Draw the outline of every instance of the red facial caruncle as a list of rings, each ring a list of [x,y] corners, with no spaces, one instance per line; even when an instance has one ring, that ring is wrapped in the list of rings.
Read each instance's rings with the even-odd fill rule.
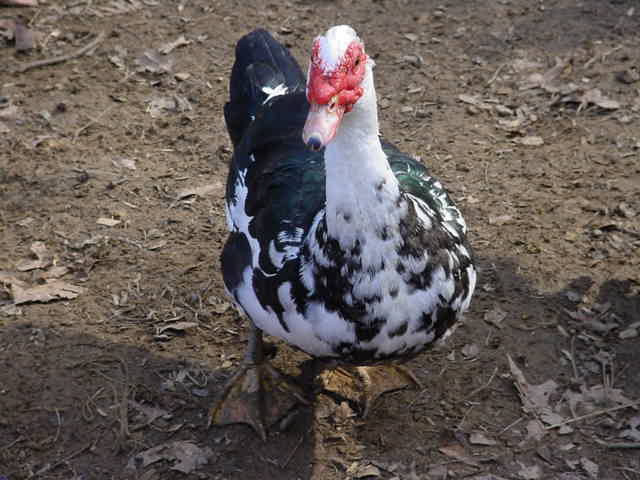
[[[348,46],[338,65],[334,66],[325,64],[320,55],[320,40],[316,39],[313,46],[307,89],[307,97],[310,104],[326,105],[336,101],[338,107],[343,107],[345,112],[350,112],[354,105],[363,94],[363,88],[360,86],[365,75],[367,56],[364,51],[362,43],[354,41]]]
[[[339,58],[335,58],[335,50],[340,48],[334,44],[327,46],[325,42],[332,41],[323,36],[314,41],[307,83],[307,98],[309,102],[309,111],[302,134],[304,143],[312,150],[317,151],[327,146],[335,137],[345,113],[350,112],[364,93],[362,85],[366,72],[366,67],[368,58],[360,41],[356,39],[350,42]],[[347,33],[352,32],[355,38],[355,32],[348,27]]]

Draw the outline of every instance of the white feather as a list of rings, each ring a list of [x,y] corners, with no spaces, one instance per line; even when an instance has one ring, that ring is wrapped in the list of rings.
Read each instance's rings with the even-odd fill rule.
[[[355,31],[350,26],[344,25],[331,27],[325,35],[317,38],[319,42],[319,56],[322,62],[323,68],[326,73],[333,72],[339,65],[349,45],[355,40],[360,41]]]
[[[263,102],[264,105],[270,100],[275,97],[287,94],[289,90],[285,84],[280,84],[275,87],[270,87],[266,86],[262,87],[263,93],[267,94],[267,98]]]

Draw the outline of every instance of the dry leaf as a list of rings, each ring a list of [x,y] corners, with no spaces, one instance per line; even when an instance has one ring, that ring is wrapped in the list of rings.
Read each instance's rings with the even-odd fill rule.
[[[96,220],[97,224],[109,227],[113,227],[121,223],[121,220],[111,218],[101,217]]]
[[[21,287],[26,287],[27,283],[18,278],[13,274],[9,272],[4,271],[0,271],[0,283],[6,284],[11,286],[13,285],[17,285]]]
[[[565,420],[565,417],[555,412],[550,411],[545,409],[540,415],[540,419],[545,423],[549,425],[555,425],[561,423]]]
[[[476,445],[491,446],[497,444],[497,441],[487,437],[484,433],[480,432],[475,432],[470,435],[469,440],[470,443]]]
[[[143,423],[147,425],[152,423],[159,418],[169,419],[173,416],[166,410],[159,408],[142,404],[139,403],[133,400],[129,400],[129,405],[130,405],[141,413],[144,418]]]
[[[540,421],[536,420],[530,420],[526,426],[527,433],[524,441],[532,440],[536,442],[540,441],[547,433],[543,425]]]
[[[60,280],[53,279],[44,284],[26,288],[15,283],[11,285],[11,294],[16,305],[31,302],[48,302],[53,300],[66,299],[73,299],[87,290],[84,287],[76,286]]]
[[[22,315],[22,309],[18,308],[15,304],[8,304],[0,307],[0,314],[4,315],[5,316],[17,316]]]
[[[172,42],[169,42],[161,46],[158,50],[161,53],[165,55],[169,53],[178,47],[188,45],[192,43],[191,41],[187,39],[182,35]]]
[[[154,447],[138,454],[132,457],[127,464],[128,469],[144,468],[161,460],[165,460],[171,462],[176,462],[169,469],[179,471],[185,474],[191,473],[201,466],[207,464],[213,452],[209,447],[202,448],[191,442],[185,441],[175,441]]]
[[[597,480],[599,472],[599,466],[595,463],[585,457],[581,457],[580,462],[582,468],[592,479]]]
[[[481,100],[476,96],[465,94],[458,95],[458,99],[464,103],[483,109],[491,109],[492,107],[491,105]]]
[[[507,313],[503,311],[503,310],[496,306],[491,311],[485,312],[484,317],[484,321],[498,328],[502,328],[502,322],[506,317]]]
[[[530,75],[527,80],[520,88],[520,90],[526,90],[534,88],[541,88],[550,93],[555,93],[560,91],[560,87],[554,85],[555,80],[556,80],[567,66],[569,66],[569,61],[557,57],[555,60],[556,64],[544,74],[536,73]]]
[[[580,98],[580,105],[578,108],[578,112],[590,104],[594,104],[604,109],[611,110],[619,109],[621,105],[616,101],[609,98],[605,97],[599,89],[592,89],[585,92]]]
[[[467,455],[463,446],[459,444],[454,443],[440,447],[438,450],[443,454],[447,456],[455,459],[468,465],[478,466],[478,463],[472,458]]]
[[[219,181],[214,183],[205,185],[197,187],[191,187],[178,192],[177,197],[177,201],[182,199],[193,195],[202,197],[222,192],[222,185]]]
[[[371,464],[367,464],[365,465],[359,465],[353,477],[358,479],[371,478],[376,478],[382,476],[379,468]]]
[[[148,50],[135,60],[139,67],[138,71],[146,71],[152,73],[161,74],[170,72],[173,67],[174,61],[171,57],[163,56],[152,50]]]
[[[523,467],[518,473],[519,476],[525,480],[536,480],[540,478],[542,474],[541,468],[537,465],[527,467]]]
[[[522,403],[522,407],[525,412],[537,415],[550,411],[549,398],[556,390],[558,386],[556,382],[552,380],[548,380],[540,385],[532,385],[528,383],[521,370],[517,367],[515,363],[509,355],[507,355],[511,373],[514,379],[514,382]]]
[[[46,245],[42,242],[38,241],[32,244],[30,248],[31,252],[36,256],[37,260],[22,260],[16,265],[16,269],[20,271],[26,271],[45,268],[52,263],[52,259],[50,255],[47,251]]]
[[[632,403],[630,399],[624,396],[621,389],[613,388],[606,388],[602,385],[596,385],[589,387],[582,385],[579,392],[568,390],[563,394],[563,399],[568,405],[571,415],[575,416],[606,408],[611,408],[622,405],[628,405]]]
[[[188,329],[197,327],[199,323],[184,321],[182,322],[177,322],[156,328],[156,335],[162,335],[166,330],[183,331],[188,330]]]
[[[69,268],[65,266],[54,266],[49,269],[43,272],[38,277],[44,279],[55,278],[59,278],[63,276],[69,272]]]

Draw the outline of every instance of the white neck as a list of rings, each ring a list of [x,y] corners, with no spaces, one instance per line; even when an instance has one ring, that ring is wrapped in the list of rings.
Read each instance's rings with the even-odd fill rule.
[[[368,231],[378,231],[388,224],[391,216],[395,218],[399,193],[398,182],[390,167],[380,143],[376,96],[373,80],[372,65],[368,63],[362,86],[364,90],[363,96],[357,101],[352,111],[345,114],[336,136],[327,146],[325,150],[326,186],[326,214],[327,234],[339,242],[343,249],[352,248],[358,240],[362,246]]]

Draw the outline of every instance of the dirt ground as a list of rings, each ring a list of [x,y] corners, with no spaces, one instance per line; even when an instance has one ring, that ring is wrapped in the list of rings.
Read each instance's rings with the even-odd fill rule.
[[[640,7],[634,0],[362,1],[231,2],[196,0],[41,0],[38,8],[0,8],[0,479],[376,479],[640,479],[640,80]],[[272,431],[265,444],[246,426],[206,429],[207,407],[242,357],[247,327],[225,300],[217,258],[226,235],[222,193],[231,152],[222,115],[236,40],[259,25],[275,33],[305,66],[313,37],[337,22],[354,25],[374,59],[383,135],[407,152],[420,157],[448,187],[466,215],[481,272],[478,289],[466,322],[444,346],[409,363],[425,388],[398,392],[382,398],[365,420],[323,395]],[[306,357],[279,343],[275,363],[295,376]],[[18,16],[33,34],[34,48],[18,52],[10,33]],[[96,46],[85,55],[21,72],[25,64],[74,52],[96,39]]]

